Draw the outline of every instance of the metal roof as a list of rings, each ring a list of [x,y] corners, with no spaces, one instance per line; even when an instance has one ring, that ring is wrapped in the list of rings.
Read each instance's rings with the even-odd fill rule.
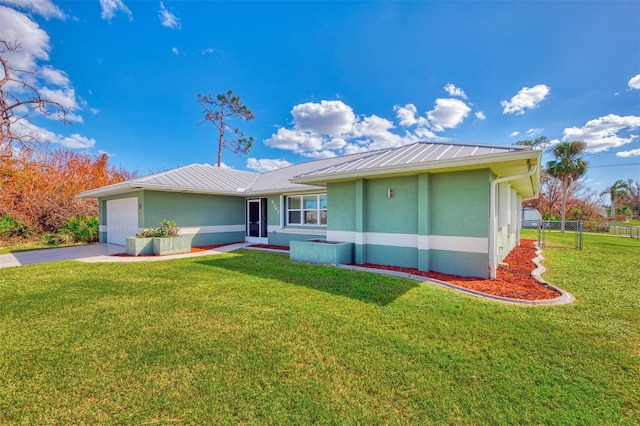
[[[353,161],[374,155],[379,151],[373,151],[371,152],[366,152],[305,162],[278,169],[264,173],[258,177],[248,192],[255,194],[262,194],[292,191],[317,190],[319,186],[292,183],[291,179],[295,176],[307,174],[315,171],[319,169],[323,169],[339,165],[348,161]]]
[[[144,185],[163,186],[188,189],[192,189],[213,190],[223,192],[237,192],[247,190],[260,175],[257,173],[242,171],[199,164],[190,165],[134,180],[134,182]]]
[[[244,193],[260,175],[255,173],[199,164],[193,164],[171,170],[84,192],[77,196],[83,198],[100,197],[130,192],[137,189],[151,189],[163,191],[190,192],[198,193],[235,195]]]
[[[428,143],[420,142],[393,149],[377,151],[368,156],[347,161],[301,174],[294,176],[298,178],[305,178],[347,174],[352,172],[391,169],[403,166],[442,162],[449,160],[477,158],[494,154],[525,150],[521,147],[506,146],[439,143]]]
[[[460,170],[484,167],[489,168],[498,176],[512,175],[526,171],[533,165],[539,165],[541,153],[528,147],[455,143],[432,143],[421,142],[403,146],[305,162],[261,174],[199,164],[194,164],[152,175],[84,192],[78,195],[83,198],[101,197],[145,189],[168,191],[234,195],[253,195],[316,190],[330,181],[355,178],[418,173],[422,171],[436,172]],[[538,189],[537,179],[530,179],[512,183],[525,194],[535,194]]]

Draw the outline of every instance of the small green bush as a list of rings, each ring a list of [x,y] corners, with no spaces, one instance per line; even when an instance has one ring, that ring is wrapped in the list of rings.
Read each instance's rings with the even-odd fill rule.
[[[50,246],[56,246],[60,245],[61,241],[59,240],[57,235],[51,232],[45,232],[41,234],[41,240],[43,244]]]
[[[22,222],[8,215],[2,215],[0,218],[0,239],[7,240],[14,238],[28,237],[33,235],[33,231]]]
[[[67,219],[58,230],[58,234],[66,236],[73,241],[77,242],[90,243],[97,242],[99,238],[99,222],[97,217],[93,216],[80,216]]]
[[[174,237],[179,235],[179,228],[174,221],[165,220],[161,222],[161,226],[157,228],[151,228],[138,233],[136,237],[142,238],[159,237]]]

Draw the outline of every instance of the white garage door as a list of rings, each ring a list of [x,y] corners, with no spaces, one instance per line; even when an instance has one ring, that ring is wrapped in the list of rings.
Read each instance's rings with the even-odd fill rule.
[[[112,244],[125,245],[125,237],[134,237],[138,230],[138,200],[136,196],[133,198],[129,198],[107,201],[107,242]]]

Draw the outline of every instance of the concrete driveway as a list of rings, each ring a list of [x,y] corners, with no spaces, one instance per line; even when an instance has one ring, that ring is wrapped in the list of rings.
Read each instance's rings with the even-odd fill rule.
[[[0,268],[50,262],[78,259],[78,260],[100,256],[106,256],[118,253],[124,253],[126,247],[112,244],[92,244],[80,246],[35,250],[12,253],[0,255]]]
[[[251,245],[247,243],[237,243],[199,252],[160,256],[140,256],[136,257],[132,256],[120,257],[111,255],[125,252],[125,247],[112,244],[95,244],[71,247],[46,249],[12,253],[0,255],[0,268],[69,260],[76,260],[87,263],[108,262],[140,262],[159,261],[180,258],[196,257],[201,256],[228,252]]]

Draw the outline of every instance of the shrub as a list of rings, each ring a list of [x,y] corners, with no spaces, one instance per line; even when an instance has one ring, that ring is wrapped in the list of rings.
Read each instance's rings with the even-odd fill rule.
[[[157,228],[151,228],[138,233],[136,237],[142,238],[159,237],[174,237],[179,235],[179,228],[174,221],[165,220],[161,222],[161,226]]]
[[[68,236],[72,241],[88,243],[97,242],[99,238],[99,222],[97,216],[79,216],[66,219],[58,230],[58,234]]]
[[[0,239],[7,240],[12,238],[23,237],[28,237],[32,235],[33,231],[29,228],[22,222],[8,215],[4,215],[0,217]]]
[[[51,232],[45,232],[41,234],[41,240],[43,244],[51,246],[57,246],[62,242],[57,238],[59,237],[55,234]]]

